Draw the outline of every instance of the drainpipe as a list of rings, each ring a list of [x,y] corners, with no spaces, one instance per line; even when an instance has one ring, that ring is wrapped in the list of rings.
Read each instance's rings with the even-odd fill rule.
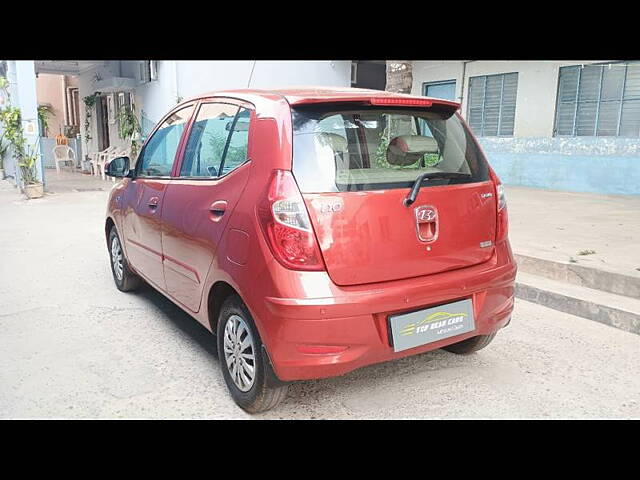
[[[172,64],[174,79],[174,99],[178,104],[179,93],[178,76],[178,72],[177,61],[173,59]]]
[[[462,105],[464,98],[465,81],[466,69],[466,64],[469,63],[473,62],[473,60],[469,61],[463,61],[462,64],[462,70],[461,89],[461,93],[459,99],[462,110]],[[463,112],[460,113],[463,114]]]
[[[66,76],[62,74],[61,79],[62,92],[63,104],[63,124],[62,129],[64,129],[64,125],[70,124],[68,108],[67,104],[68,98],[68,94],[66,86]],[[62,131],[58,133],[65,133]]]

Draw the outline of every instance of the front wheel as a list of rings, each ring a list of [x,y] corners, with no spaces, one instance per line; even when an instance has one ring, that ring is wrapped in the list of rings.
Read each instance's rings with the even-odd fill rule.
[[[110,229],[109,238],[109,249],[111,268],[115,284],[119,290],[126,292],[134,290],[140,286],[142,280],[137,275],[130,270],[115,226]]]
[[[252,413],[262,412],[273,408],[281,402],[286,396],[289,385],[278,380],[273,371],[254,322],[247,308],[238,296],[233,295],[225,301],[219,314],[217,330],[217,341],[220,363],[224,378],[230,393],[235,402],[246,411]]]
[[[443,347],[444,350],[458,354],[469,354],[485,348],[495,337],[496,333],[495,332],[489,335],[480,335],[469,338],[460,342]]]

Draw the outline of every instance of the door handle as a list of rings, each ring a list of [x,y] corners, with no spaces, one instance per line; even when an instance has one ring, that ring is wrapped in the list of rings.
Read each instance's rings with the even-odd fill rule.
[[[157,197],[151,197],[148,202],[148,204],[149,208],[153,209],[157,208],[159,202],[159,198]]]
[[[209,210],[212,215],[212,220],[219,221],[225,213],[227,206],[227,202],[223,200],[218,201],[214,202],[210,205]]]

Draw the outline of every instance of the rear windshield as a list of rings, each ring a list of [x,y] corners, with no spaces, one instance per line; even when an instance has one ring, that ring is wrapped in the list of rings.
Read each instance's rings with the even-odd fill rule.
[[[302,192],[307,193],[376,190],[410,187],[419,175],[424,173],[457,174],[451,176],[456,178],[434,178],[423,183],[422,187],[488,181],[488,167],[476,143],[458,117],[449,111],[421,110],[413,108],[399,108],[363,107],[349,108],[323,105],[299,107],[293,110],[293,173]]]

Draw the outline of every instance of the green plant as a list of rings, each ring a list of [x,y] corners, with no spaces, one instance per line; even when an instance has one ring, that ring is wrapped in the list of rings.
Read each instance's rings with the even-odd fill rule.
[[[9,106],[0,110],[0,122],[2,125],[4,130],[3,134],[13,148],[13,152],[14,158],[19,158],[24,152],[24,147],[26,140],[23,135],[20,108]]]
[[[9,146],[9,143],[4,142],[5,133],[3,132],[0,136],[0,171],[4,168],[3,164],[5,155],[8,150]]]
[[[48,125],[49,116],[51,115],[55,116],[52,110],[49,106],[38,106],[38,117],[42,124],[44,130],[42,133],[46,134],[49,124]]]
[[[141,127],[133,109],[128,105],[123,105],[120,109],[117,116],[118,122],[118,134],[121,139],[131,139],[131,154],[132,158],[136,156],[138,147],[137,139],[141,133]]]
[[[29,145],[26,150],[19,159],[18,164],[21,170],[21,174],[24,185],[35,184],[40,183],[37,177],[36,167],[36,163],[39,157],[37,145]]]
[[[3,130],[2,138],[8,139],[8,144],[4,147],[0,145],[2,149],[1,153],[4,154],[10,145],[12,148],[12,153],[20,169],[23,185],[36,184],[40,183],[37,177],[36,167],[36,163],[39,157],[39,148],[35,145],[28,145],[27,141],[23,133],[21,114],[21,110],[17,107],[12,107],[10,104],[6,107],[0,109],[0,124],[2,124]],[[0,85],[0,89],[6,89],[4,81]]]
[[[9,88],[9,84],[8,80],[4,77],[0,75],[0,91],[2,91],[6,97],[7,101],[11,100],[10,99]]]
[[[93,112],[94,107],[101,92],[95,92],[94,94],[86,96],[82,99],[85,105],[85,140],[87,145],[92,138],[91,135],[91,120]]]

